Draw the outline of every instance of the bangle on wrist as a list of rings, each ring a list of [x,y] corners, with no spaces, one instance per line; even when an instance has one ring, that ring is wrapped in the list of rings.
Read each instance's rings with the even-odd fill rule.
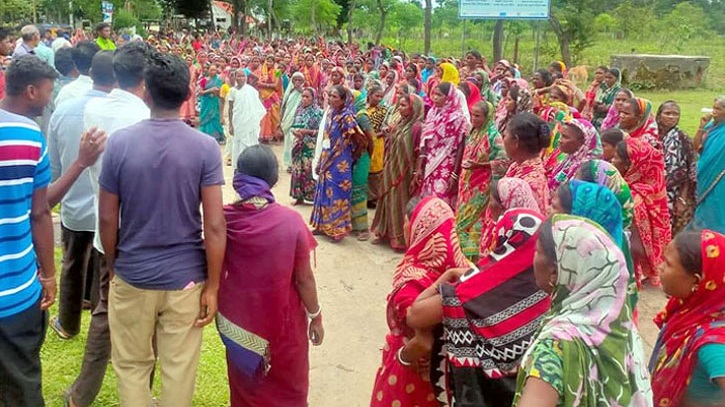
[[[322,309],[321,310],[321,305],[319,305],[318,308],[317,312],[313,313],[307,312],[307,315],[310,320],[313,320],[320,316]]]
[[[398,362],[402,365],[407,367],[412,365],[412,363],[404,361],[402,357],[402,352],[405,347],[406,346],[404,346],[400,348],[396,354]]]
[[[39,275],[38,277],[40,282],[46,282],[55,281],[55,275],[51,276],[45,276]]]

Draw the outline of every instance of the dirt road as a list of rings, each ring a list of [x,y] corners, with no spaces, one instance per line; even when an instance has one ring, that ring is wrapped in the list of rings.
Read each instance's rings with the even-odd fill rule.
[[[316,254],[316,272],[318,291],[323,309],[323,321],[326,331],[324,345],[311,349],[310,407],[353,407],[369,405],[374,376],[381,360],[381,349],[387,330],[385,315],[386,298],[390,289],[392,275],[395,267],[402,257],[387,247],[373,245],[369,242],[359,242],[352,237],[334,245],[324,238],[318,238],[319,244]],[[639,317],[642,334],[648,356],[656,339],[658,330],[652,322],[653,315],[660,310],[665,302],[665,296],[657,289],[649,288],[640,294]],[[280,181],[273,190],[278,202],[288,206],[291,202],[289,195],[289,176],[280,163]],[[227,183],[224,189],[225,204],[236,200],[236,195],[231,186],[232,167],[225,167]],[[310,214],[311,206],[298,206],[297,209],[307,221]],[[273,147],[281,161],[281,146]],[[371,211],[368,216],[371,223],[374,215]]]

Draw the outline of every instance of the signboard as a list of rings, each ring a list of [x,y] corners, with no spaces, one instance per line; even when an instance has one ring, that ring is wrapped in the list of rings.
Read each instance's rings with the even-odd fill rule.
[[[106,1],[102,1],[101,5],[102,11],[102,20],[103,22],[112,23],[114,7],[114,4],[110,2]]]
[[[464,19],[528,19],[532,20],[541,19],[548,19],[550,15],[550,0],[459,0],[459,18]]]

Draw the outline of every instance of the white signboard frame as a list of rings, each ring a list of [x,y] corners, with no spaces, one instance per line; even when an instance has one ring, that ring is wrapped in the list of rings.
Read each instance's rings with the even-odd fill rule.
[[[459,19],[491,19],[500,20],[512,19],[527,20],[548,20],[550,16],[551,0],[459,0]]]

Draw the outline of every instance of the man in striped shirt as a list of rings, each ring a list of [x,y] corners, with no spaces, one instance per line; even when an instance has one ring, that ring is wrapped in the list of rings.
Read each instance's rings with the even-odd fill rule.
[[[41,115],[44,108],[50,101],[57,72],[37,57],[31,55],[14,59],[6,73],[7,85],[5,98],[0,104],[0,406],[35,407],[44,405],[41,384],[40,350],[44,340],[47,321],[46,309],[54,302],[56,294],[55,269],[53,261],[53,226],[46,191],[51,179],[51,174],[46,144],[38,126],[31,118]]]

